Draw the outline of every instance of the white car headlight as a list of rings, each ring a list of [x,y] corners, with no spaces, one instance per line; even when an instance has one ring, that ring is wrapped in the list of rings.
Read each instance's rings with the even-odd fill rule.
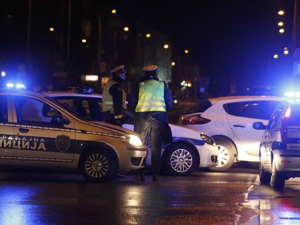
[[[141,140],[138,136],[134,135],[129,135],[129,143],[135,146],[139,146],[143,145],[142,141]]]

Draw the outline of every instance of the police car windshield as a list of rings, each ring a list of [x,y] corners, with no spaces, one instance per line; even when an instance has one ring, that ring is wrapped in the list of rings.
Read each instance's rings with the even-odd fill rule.
[[[75,111],[73,110],[69,107],[61,103],[55,99],[51,97],[47,96],[45,96],[45,98],[57,105],[58,105],[66,111],[70,113],[74,116],[80,119],[80,120],[89,121],[90,121],[89,119],[84,117]]]

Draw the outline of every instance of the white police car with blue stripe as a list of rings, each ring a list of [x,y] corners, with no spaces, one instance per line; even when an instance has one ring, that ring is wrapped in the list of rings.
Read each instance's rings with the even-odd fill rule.
[[[162,170],[169,174],[183,176],[191,174],[195,169],[199,168],[213,167],[217,165],[217,161],[218,149],[213,139],[204,133],[199,131],[172,124],[169,124],[172,132],[173,139],[172,143],[165,145],[162,152]],[[44,94],[57,100],[61,103],[69,107],[80,114],[83,119],[94,121],[102,121],[101,111],[102,105],[102,95],[94,93],[55,92],[49,91],[51,92],[44,92]],[[151,165],[151,151],[148,151],[148,156],[146,162],[147,167]],[[132,124],[125,123],[123,127],[132,131],[134,128]],[[104,123],[98,122],[99,125]]]

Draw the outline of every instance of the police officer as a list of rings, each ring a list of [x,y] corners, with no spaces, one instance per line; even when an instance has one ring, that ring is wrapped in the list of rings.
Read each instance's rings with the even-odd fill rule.
[[[168,117],[167,113],[172,105],[172,97],[168,88],[163,82],[159,81],[156,73],[158,66],[155,65],[144,66],[145,75],[138,80],[137,85],[134,86],[129,99],[129,107],[134,113],[134,131],[140,134],[143,141],[147,146],[150,137],[150,144],[152,156],[151,157],[151,162],[153,181],[158,181],[158,175],[160,174],[161,160],[161,150],[163,141],[167,139],[170,141],[172,135],[168,125]],[[137,175],[136,180],[144,180],[144,170],[140,170]],[[168,138],[164,138],[167,134]]]
[[[107,123],[108,123],[120,126],[124,123],[125,115],[124,117],[124,112],[127,108],[126,103],[126,94],[122,86],[123,82],[124,84],[126,77],[125,65],[121,65],[117,67],[110,71],[111,76],[111,80],[107,83],[103,90],[102,99],[102,110],[103,120]]]

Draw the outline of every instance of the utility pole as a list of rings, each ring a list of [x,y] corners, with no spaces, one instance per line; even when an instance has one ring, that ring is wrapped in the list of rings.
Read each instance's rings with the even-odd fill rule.
[[[300,47],[300,39],[299,41],[300,35],[300,14],[299,16],[300,10],[300,0],[294,0],[294,17],[293,22],[292,39],[292,47],[293,51]]]
[[[31,70],[31,51],[30,47],[31,48],[30,44],[31,40],[30,41],[31,37],[31,13],[32,15],[31,10],[32,12],[31,8],[32,8],[31,0],[28,0],[28,14],[27,31],[27,63]]]

